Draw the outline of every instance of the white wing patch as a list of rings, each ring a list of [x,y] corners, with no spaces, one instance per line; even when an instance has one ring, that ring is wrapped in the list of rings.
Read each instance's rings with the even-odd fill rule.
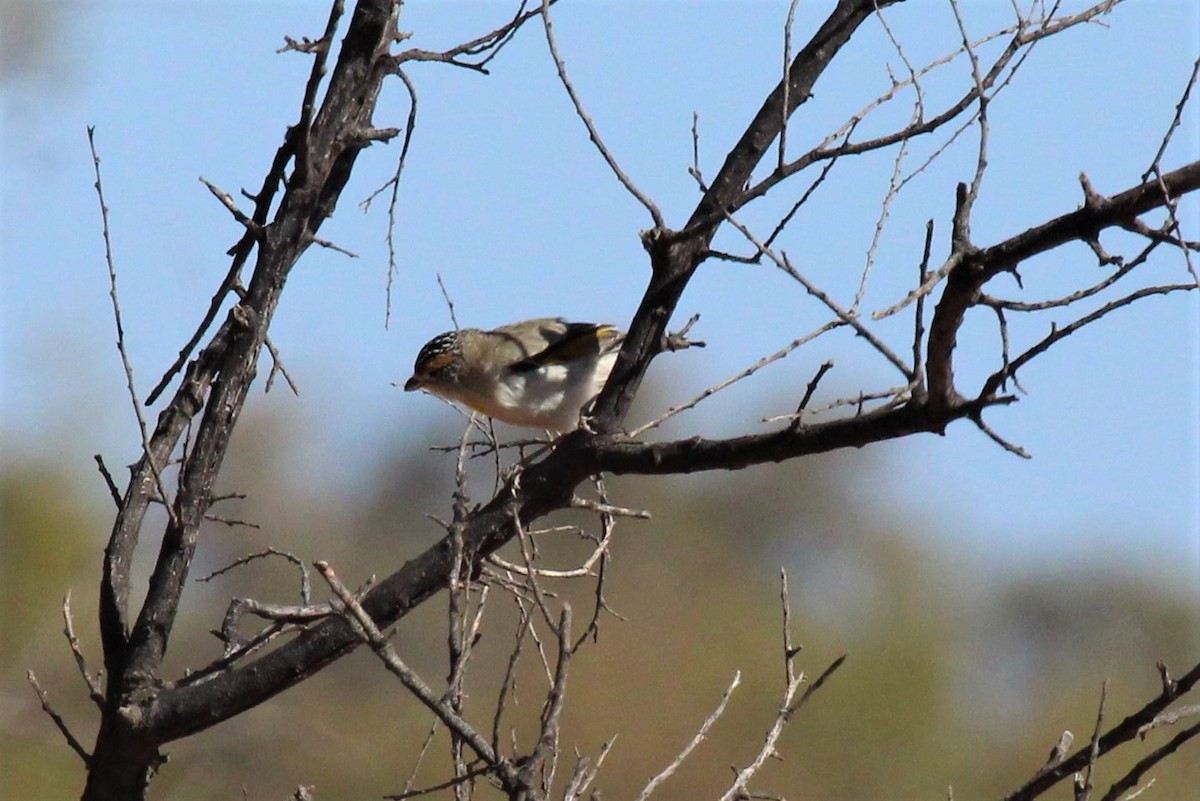
[[[582,408],[598,394],[613,366],[617,353],[613,351],[565,364],[559,363],[547,365],[532,371],[508,374],[498,383],[493,400],[497,408],[491,416],[510,423],[565,432],[577,427]]]

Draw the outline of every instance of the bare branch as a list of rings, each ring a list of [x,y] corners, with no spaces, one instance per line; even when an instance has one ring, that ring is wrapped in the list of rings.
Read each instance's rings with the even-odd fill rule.
[[[1152,252],[1160,245],[1160,241],[1152,241],[1133,259],[1123,264],[1103,280],[1093,285],[1058,298],[1034,302],[1021,302],[995,298],[985,293],[981,293],[979,302],[1000,311],[1005,310],[1024,312],[1041,311],[1058,307],[1065,307],[1092,296],[1108,288],[1146,262]]]
[[[135,386],[132,366],[128,356],[117,289],[117,276],[113,259],[107,206],[104,196],[100,168],[100,159],[95,148],[94,127],[88,126],[87,131],[96,181],[94,185],[100,205],[105,255],[110,284],[110,295],[117,335],[117,347],[126,378],[126,385],[134,410],[142,442],[143,450],[148,459],[160,497],[171,521],[176,522],[176,513],[169,501],[161,471],[165,464],[159,464],[153,457],[146,421],[143,415]]]
[[[252,219],[238,208],[231,195],[224,191],[202,176],[198,178],[218,200],[227,209],[237,222],[244,226],[251,235],[257,239],[262,238],[262,228]]]
[[[114,480],[111,474],[104,463],[102,456],[99,454],[94,454],[93,458],[97,464],[98,468],[102,475],[110,494],[119,510],[122,503],[121,493]]]
[[[575,801],[583,796],[594,780],[607,756],[610,752],[616,740],[615,736],[602,746],[594,764],[589,767],[587,758],[580,758],[575,773],[569,781],[564,790],[563,797],[564,801]],[[593,798],[597,798],[599,794],[593,794]]]
[[[1043,353],[1053,345],[1069,336],[1081,328],[1095,322],[1115,310],[1127,306],[1140,299],[1151,296],[1168,294],[1179,291],[1188,291],[1197,289],[1195,284],[1189,283],[1147,287],[1105,304],[1091,313],[1061,327],[1052,324],[1050,333],[1037,343],[1015,358],[1010,363],[994,373],[984,383],[981,395],[988,395],[996,391],[1005,380],[1015,376],[1018,370],[1035,357]]]
[[[1180,126],[1184,109],[1189,101],[1190,94],[1200,75],[1200,56],[1193,64],[1192,70],[1181,97],[1175,108],[1175,112],[1171,122],[1163,136],[1149,168],[1142,174],[1142,181],[1146,182],[1153,176],[1161,173],[1161,161],[1176,129]]]
[[[444,63],[478,72],[482,74],[490,74],[485,65],[495,58],[521,27],[532,18],[543,13],[541,6],[525,12],[526,0],[522,0],[515,15],[510,21],[488,33],[440,52],[415,49],[402,52],[393,57],[396,63],[402,63],[410,60],[419,61],[432,61]],[[485,54],[484,58],[476,62],[466,62],[461,59]],[[558,0],[549,0],[548,5],[552,5]]]
[[[359,602],[342,583],[327,563],[319,561],[314,564],[344,606],[343,616],[372,648],[390,672],[397,676],[406,687],[449,728],[460,736],[489,766],[506,786],[517,786],[519,782],[515,768],[506,760],[498,756],[486,740],[481,737],[468,722],[454,712],[446,700],[438,698],[424,681],[402,661],[385,635],[380,631]]]
[[[408,788],[404,791],[397,794],[385,795],[384,798],[396,801],[427,795],[446,789],[457,788],[481,776],[485,776],[494,770],[489,764],[482,767],[470,769],[446,781],[423,788],[415,789]]]
[[[312,148],[312,128],[318,89],[326,74],[328,57],[337,28],[345,8],[344,0],[333,0],[324,33],[310,50],[314,57],[301,104],[300,119],[295,128],[297,146],[295,150],[295,170],[292,180],[297,186],[305,186],[311,178]],[[398,10],[393,12],[393,19]]]
[[[395,799],[410,797],[416,795],[424,794],[429,790],[413,792],[417,774],[437,731],[439,721],[435,717],[422,744],[409,776],[405,783],[404,790],[399,794],[387,796],[384,798]],[[458,781],[463,779],[454,779]]]
[[[1200,704],[1183,706],[1175,710],[1164,712],[1160,714],[1139,729],[1138,736],[1144,740],[1150,730],[1163,725],[1172,725],[1186,718],[1200,715]]]
[[[772,726],[766,734],[763,746],[748,766],[736,771],[735,780],[721,797],[720,801],[731,801],[745,797],[748,793],[748,783],[771,757],[776,756],[776,744],[790,718],[789,709],[794,695],[804,678],[804,674],[797,674],[786,686],[778,713]]]
[[[747,240],[772,261],[784,272],[802,285],[807,292],[817,299],[833,312],[841,322],[853,328],[857,334],[869,343],[911,382],[914,378],[913,370],[900,359],[890,348],[862,323],[857,313],[852,309],[848,310],[843,308],[825,292],[810,281],[791,265],[786,253],[777,254],[759,241],[748,228],[730,216],[728,220]]]
[[[390,327],[391,309],[391,293],[394,280],[398,270],[395,239],[399,185],[413,139],[417,118],[418,101],[415,85],[407,73],[397,65],[396,72],[409,95],[409,111],[404,130],[404,136],[394,172],[391,178],[360,203],[360,207],[364,212],[368,211],[374,198],[384,191],[390,188],[386,241],[389,255],[386,287],[385,292],[385,328]]]
[[[207,582],[238,567],[246,565],[253,561],[273,556],[282,558],[295,565],[300,575],[300,594],[304,604],[311,603],[311,590],[310,581],[307,569],[303,560],[291,553],[269,547],[263,551],[249,554],[227,565],[195,580],[199,582]]]
[[[783,31],[784,37],[784,43],[782,63],[782,75],[780,83],[783,89],[783,101],[780,108],[781,115],[778,142],[778,168],[782,168],[786,162],[787,126],[789,116],[790,84],[788,76],[792,61],[792,29],[798,0],[790,1]]]
[[[1197,664],[1183,676],[1178,679],[1164,692],[1111,728],[1096,740],[1095,748],[1099,758],[1108,753],[1118,746],[1137,737],[1139,729],[1158,715],[1175,699],[1191,690],[1200,680],[1200,664]],[[1041,769],[1022,787],[1005,797],[1004,801],[1031,801],[1044,793],[1049,788],[1064,778],[1085,769],[1091,759],[1092,747],[1091,743],[1086,746],[1054,766]]]
[[[62,613],[64,621],[64,633],[75,660],[78,669],[89,691],[89,697],[99,708],[103,708],[104,702],[104,697],[98,676],[92,677],[87,661],[82,652],[81,645],[75,633],[70,603],[71,595],[69,590],[64,597],[62,608]]]
[[[803,415],[819,383],[826,373],[833,368],[834,364],[832,360],[827,360],[819,367],[817,372],[807,385],[805,392],[792,417],[791,427],[799,428]]]
[[[40,685],[33,671],[29,670],[27,674],[27,679],[39,697],[42,709],[51,719],[71,748],[81,759],[86,767],[90,767],[92,757],[70,731],[63,718],[50,706],[47,695]]]
[[[994,442],[1010,453],[1024,459],[1032,459],[1032,455],[1022,448],[1012,443],[1005,439],[997,433],[984,421],[981,415],[973,420],[979,429],[985,434]]]
[[[264,392],[269,392],[275,377],[278,374],[282,375],[294,395],[298,397],[300,395],[297,384],[284,365],[281,356],[269,337],[264,339],[264,343],[268,351],[272,358],[272,366],[265,385]]]
[[[784,358],[794,350],[824,334],[844,324],[840,319],[827,323],[814,331],[793,341],[774,353],[764,357],[745,369],[709,387],[693,398],[681,404],[670,407],[663,414],[651,421],[630,431],[627,436],[635,438],[647,431],[657,427],[672,417],[695,406],[724,389],[754,374],[771,363]]]
[[[1084,775],[1076,774],[1075,779],[1075,801],[1088,801],[1093,785],[1093,774],[1096,763],[1100,755],[1099,741],[1102,730],[1107,691],[1107,679],[1102,685],[1096,721],[1088,752],[1088,762]]]
[[[832,675],[836,670],[840,668],[847,658],[848,654],[843,654],[835,659],[818,677],[806,690],[798,700],[793,705],[786,707],[786,714],[788,718],[794,716],[825,683]]]
[[[789,163],[738,194],[737,200],[726,207],[730,213],[765,194],[788,177],[818,162],[839,156],[854,155],[880,149],[933,132],[957,117],[978,100],[978,86],[991,90],[1020,52],[1039,41],[1074,26],[1086,23],[1107,12],[1121,0],[1104,0],[1076,14],[1051,21],[1048,17],[1040,27],[1033,28],[1019,24],[998,31],[969,44],[975,49],[990,41],[1003,36],[1011,36],[1009,44],[981,77],[980,82],[941,112],[897,131],[865,141],[831,147],[832,142],[843,137],[849,129],[859,124],[871,112],[896,96],[928,73],[953,61],[965,52],[962,47],[916,71],[911,78],[901,81],[893,80],[892,86],[878,98],[855,115],[839,129],[830,134],[822,144]],[[965,130],[974,120],[973,116],[959,131]],[[881,2],[877,4],[880,9],[891,3]]]
[[[1140,760],[1120,779],[1112,785],[1100,801],[1117,801],[1123,793],[1136,786],[1147,771],[1175,752],[1185,743],[1200,733],[1200,722],[1180,732],[1169,741]],[[1136,793],[1127,797],[1129,799],[1136,797]]]

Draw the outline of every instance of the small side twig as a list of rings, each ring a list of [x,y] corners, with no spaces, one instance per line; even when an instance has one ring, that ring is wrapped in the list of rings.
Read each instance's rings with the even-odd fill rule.
[[[696,396],[685,402],[669,408],[657,418],[628,432],[628,436],[633,439],[645,432],[661,425],[669,419],[694,407],[705,400],[735,383],[749,377],[770,364],[788,356],[792,351],[834,329],[845,324],[839,320],[833,320],[806,335],[794,340],[776,352],[762,358],[754,364],[706,389]]]
[[[1032,455],[1021,447],[1005,439],[990,427],[982,418],[982,412],[971,417],[971,419],[981,431],[993,441],[1005,450],[1023,459],[1032,459]]]
[[[805,392],[792,417],[792,421],[789,424],[789,428],[794,430],[799,428],[801,424],[803,414],[823,377],[833,368],[834,364],[833,360],[827,360],[820,365],[817,372],[807,385]]]
[[[1108,683],[1106,679],[1102,684],[1095,726],[1090,743],[1088,760],[1085,772],[1082,776],[1076,774],[1074,780],[1074,793],[1075,801],[1088,801],[1093,785],[1093,774],[1096,763],[1100,755],[1100,748],[1099,743],[1103,725]]]
[[[227,209],[237,222],[244,226],[249,233],[256,239],[262,239],[262,230],[261,226],[238,208],[231,195],[218,187],[203,176],[199,176],[199,180],[205,185],[213,196]]]
[[[318,561],[315,565],[343,606],[343,616],[356,632],[373,650],[390,672],[397,676],[409,691],[467,744],[491,769],[504,786],[514,788],[519,787],[519,777],[513,765],[498,755],[488,742],[462,717],[454,713],[447,701],[438,697],[419,675],[404,663],[386,636],[381,632],[353,594],[349,591],[326,562]]]
[[[1126,775],[1113,784],[1100,801],[1117,801],[1123,793],[1137,785],[1145,773],[1154,766],[1173,753],[1187,741],[1200,734],[1200,722],[1179,733],[1169,741],[1140,760],[1130,769]],[[1126,797],[1128,799],[1135,798],[1138,792]]]
[[[99,680],[99,673],[96,677],[92,676],[78,638],[75,634],[70,604],[71,594],[69,590],[64,597],[62,611],[64,622],[64,632],[78,669],[89,690],[89,697],[99,708],[103,708],[105,700]]]
[[[1174,116],[1168,127],[1152,160],[1151,165],[1142,175],[1142,183],[1146,182],[1158,172],[1161,160],[1176,130],[1181,124],[1183,111],[1187,104],[1192,90],[1200,76],[1200,57],[1193,63],[1192,70],[1181,97],[1175,108]]]
[[[118,509],[121,509],[122,499],[121,494],[110,472],[107,468],[100,453],[93,456],[104,479],[110,494]]]
[[[402,791],[397,794],[384,796],[389,799],[397,799],[411,797],[422,793],[413,793],[417,775],[437,731],[439,723],[435,717],[419,751],[411,771]]]
[[[478,777],[488,774],[493,770],[491,766],[485,766],[467,770],[459,775],[440,783],[423,788],[415,789],[408,788],[401,793],[386,795],[383,797],[392,801],[397,801],[432,794],[439,791],[458,787]]]
[[[646,801],[658,786],[676,772],[690,754],[706,737],[710,729],[722,715],[734,691],[741,682],[741,672],[737,671],[722,696],[716,708],[707,716],[694,736],[670,764],[651,779],[639,795],[635,801]]]
[[[105,255],[110,281],[110,295],[117,335],[117,347],[125,374],[128,392],[133,406],[142,441],[143,450],[156,482],[156,486],[172,526],[178,523],[176,509],[169,502],[160,468],[152,456],[147,425],[135,386],[133,371],[126,347],[122,318],[117,289],[117,276],[113,258],[107,205],[104,196],[100,167],[100,159],[96,150],[94,138],[95,126],[87,126],[87,132],[96,181],[94,185],[100,204]]]
[[[601,138],[593,122],[584,107],[567,73],[565,64],[558,50],[549,9],[550,4],[549,0],[541,0],[541,13],[545,32],[551,55],[560,79],[575,109],[576,113],[584,124],[591,140],[620,183],[644,206],[649,213],[656,229],[665,229],[665,222],[661,212],[653,201],[637,187],[621,168]]]
[[[840,668],[847,658],[849,654],[842,654],[831,663],[806,690],[804,694],[791,706],[787,707],[786,713],[789,718],[795,715],[810,698],[820,689],[836,670]]]
[[[447,307],[454,330],[458,330],[460,326],[455,313],[455,305],[450,295],[440,272],[435,274],[438,285],[444,301]]]
[[[81,759],[87,768],[91,766],[91,756],[69,729],[64,719],[50,706],[47,695],[41,686],[32,670],[28,670],[27,678],[38,696],[43,710],[51,719],[72,749]]]
[[[288,552],[278,550],[273,547],[269,547],[263,551],[250,554],[239,558],[227,565],[195,580],[199,582],[207,582],[238,567],[244,566],[253,561],[273,556],[282,558],[295,565],[300,575],[300,592],[303,603],[307,604],[311,603],[311,586],[308,572],[304,562],[298,557]]]

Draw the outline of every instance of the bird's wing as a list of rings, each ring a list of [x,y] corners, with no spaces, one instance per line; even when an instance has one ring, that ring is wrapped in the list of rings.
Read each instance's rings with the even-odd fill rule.
[[[623,335],[615,326],[608,324],[584,323],[570,323],[558,318],[546,318],[542,331],[549,343],[546,348],[512,364],[509,369],[516,373],[531,372],[546,366],[571,362],[588,356],[606,352],[619,345]]]

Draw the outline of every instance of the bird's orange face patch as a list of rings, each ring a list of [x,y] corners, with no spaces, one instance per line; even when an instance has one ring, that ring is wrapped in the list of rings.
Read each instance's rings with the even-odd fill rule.
[[[446,369],[456,358],[453,353],[445,352],[441,352],[433,355],[421,364],[418,373],[423,376],[434,376]]]

